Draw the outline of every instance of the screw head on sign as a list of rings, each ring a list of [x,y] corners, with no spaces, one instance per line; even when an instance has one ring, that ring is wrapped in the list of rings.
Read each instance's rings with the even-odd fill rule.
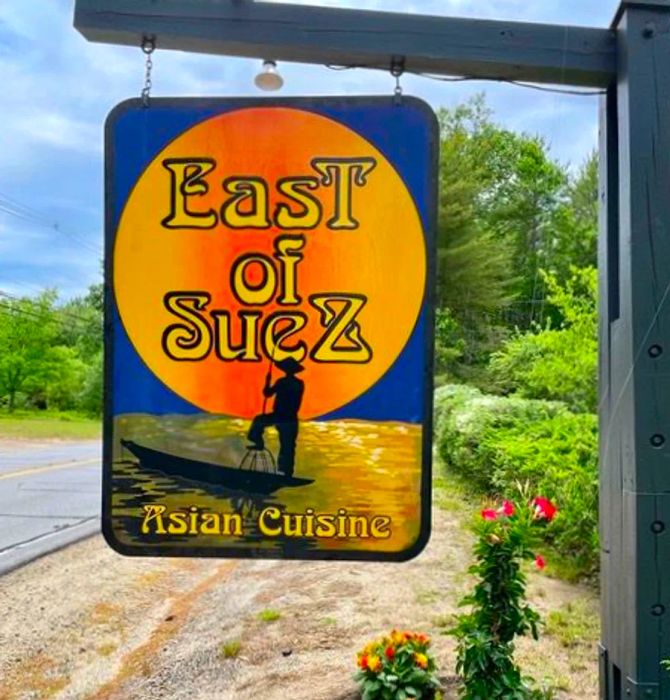
[[[656,448],[659,448],[663,446],[665,442],[665,438],[663,435],[659,434],[655,434],[651,437],[650,441],[652,446]]]

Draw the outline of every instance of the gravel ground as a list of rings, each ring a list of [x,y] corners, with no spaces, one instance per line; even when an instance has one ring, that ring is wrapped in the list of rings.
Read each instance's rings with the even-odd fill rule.
[[[356,650],[372,638],[397,626],[431,633],[434,651],[444,676],[454,672],[453,640],[441,634],[469,583],[467,573],[471,538],[463,524],[473,508],[442,488],[436,488],[432,541],[422,555],[410,562],[402,564],[327,563],[124,558],[111,551],[98,536],[39,560],[0,579],[0,700],[25,700],[39,698],[102,700],[178,699],[201,700],[342,700],[356,697],[352,677]],[[560,699],[590,700],[597,695],[597,667],[594,640],[545,635],[539,645],[525,640],[519,645],[519,658],[527,672],[560,688]],[[532,601],[542,612],[574,605],[595,605],[592,592],[533,572],[530,587]]]

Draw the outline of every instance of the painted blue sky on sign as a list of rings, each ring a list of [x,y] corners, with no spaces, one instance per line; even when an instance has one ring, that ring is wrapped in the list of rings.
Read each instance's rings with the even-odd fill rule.
[[[45,287],[57,287],[64,298],[84,292],[88,285],[101,280],[103,205],[102,124],[112,105],[139,92],[143,79],[143,57],[138,49],[89,44],[72,27],[73,2],[62,0],[38,3],[0,0],[0,73],[4,85],[0,117],[0,291],[28,296]],[[595,146],[597,138],[597,98],[548,94],[490,82],[444,83],[407,75],[402,82],[406,93],[420,96],[436,108],[453,105],[484,90],[497,120],[505,126],[546,137],[556,158],[577,167]],[[608,25],[616,9],[616,0],[544,0],[540,4],[519,0],[311,0],[299,3],[432,14],[604,26]],[[154,95],[258,95],[252,80],[260,64],[253,60],[210,57],[158,51],[155,56]],[[279,66],[286,82],[281,96],[332,94],[337,95],[390,94],[394,79],[381,72],[359,70],[335,72],[322,67],[283,64]]]

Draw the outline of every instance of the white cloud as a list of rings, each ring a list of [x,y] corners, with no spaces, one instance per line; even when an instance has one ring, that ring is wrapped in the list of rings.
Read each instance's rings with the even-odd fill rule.
[[[72,26],[72,0],[26,1],[0,0],[0,74],[2,78],[2,100],[0,108],[0,191],[43,211],[92,247],[99,247],[102,216],[102,124],[111,107],[127,97],[139,95],[144,77],[144,57],[140,49],[88,43]],[[435,107],[450,105],[485,89],[498,120],[508,127],[545,135],[558,159],[579,164],[595,144],[596,114],[594,98],[573,98],[540,94],[492,83],[441,83],[406,75],[402,81],[405,91],[422,97]],[[67,237],[48,229],[36,231],[18,220],[11,222],[11,237],[0,221],[0,279],[49,285],[57,279],[65,292],[83,291],[90,282],[100,277],[98,256]],[[614,12],[616,0],[545,0],[540,3],[511,0],[291,0],[296,4],[462,16],[499,17],[520,20],[606,25]],[[252,83],[259,61],[161,51],[160,46],[154,55],[154,95],[258,95]],[[360,70],[337,72],[322,67],[283,63],[280,68],[287,82],[283,94],[391,94],[394,80],[386,73]]]

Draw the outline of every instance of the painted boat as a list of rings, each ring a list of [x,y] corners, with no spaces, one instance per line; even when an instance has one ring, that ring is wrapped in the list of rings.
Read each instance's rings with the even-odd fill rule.
[[[138,459],[142,467],[170,476],[238,491],[242,491],[260,494],[270,494],[282,488],[300,487],[311,484],[314,480],[286,476],[284,475],[225,466],[189,459],[149,448],[127,440],[121,440],[121,444]]]

